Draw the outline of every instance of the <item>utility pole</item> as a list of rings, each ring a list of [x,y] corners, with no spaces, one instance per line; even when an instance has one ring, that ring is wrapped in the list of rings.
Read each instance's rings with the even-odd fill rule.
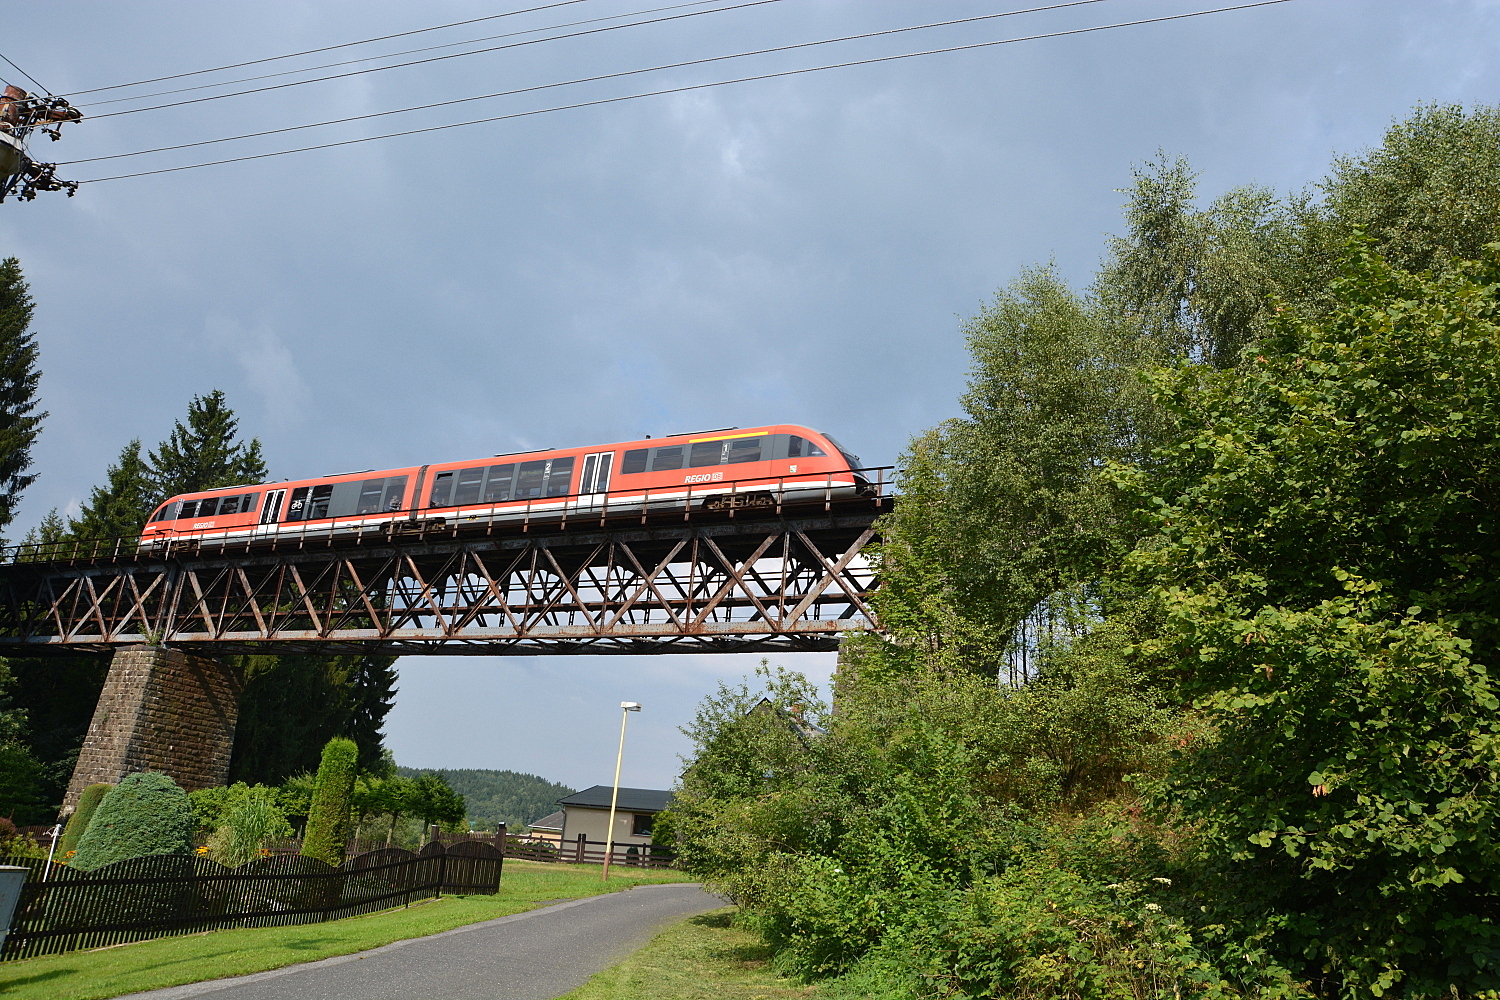
[[[39,162],[31,157],[27,144],[33,133],[39,131],[54,141],[61,139],[61,125],[81,120],[82,114],[63,97],[36,97],[13,85],[6,85],[0,96],[0,203],[12,194],[19,200],[32,201],[38,192],[65,190],[71,198],[79,186],[78,182],[56,178],[56,164]]]

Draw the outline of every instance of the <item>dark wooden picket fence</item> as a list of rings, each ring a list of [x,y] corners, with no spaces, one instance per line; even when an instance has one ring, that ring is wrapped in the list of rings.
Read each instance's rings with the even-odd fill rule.
[[[602,864],[609,845],[581,838],[557,844],[543,841],[527,841],[512,837],[505,840],[504,853],[507,858],[548,862],[588,864]],[[667,848],[648,845],[624,845],[616,842],[610,857],[611,865],[663,868],[671,867],[675,859],[675,852]]]
[[[327,921],[400,905],[442,894],[492,894],[498,891],[504,856],[491,844],[467,842],[446,847],[434,842],[418,853],[387,847],[352,857],[338,869],[314,859],[293,856],[264,856],[232,870],[199,856],[157,856],[126,860],[86,872],[32,858],[3,858],[0,862],[31,869],[0,961],[223,928],[276,926]]]

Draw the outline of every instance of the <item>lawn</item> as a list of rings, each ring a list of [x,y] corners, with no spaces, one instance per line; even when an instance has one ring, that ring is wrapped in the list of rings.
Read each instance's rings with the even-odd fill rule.
[[[612,868],[610,883],[600,883],[600,867],[506,861],[500,893],[493,896],[448,896],[403,908],[331,922],[288,927],[228,930],[165,938],[90,951],[74,952],[0,964],[0,994],[10,1000],[94,1000],[209,979],[246,974],[353,952],[532,909],[542,903],[621,890],[634,885],[689,881],[690,877],[672,871]]]
[[[775,975],[769,964],[770,950],[759,936],[732,925],[733,907],[694,917],[672,927],[623,962],[598,974],[560,1000],[780,1000],[815,997],[818,990]]]

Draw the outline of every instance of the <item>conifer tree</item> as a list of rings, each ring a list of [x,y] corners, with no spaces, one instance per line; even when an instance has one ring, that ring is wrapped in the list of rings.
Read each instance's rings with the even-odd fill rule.
[[[138,534],[159,498],[152,483],[151,472],[142,455],[142,446],[139,439],[134,439],[123,448],[116,463],[107,468],[105,485],[94,486],[77,519],[70,519],[69,532],[77,538],[115,538]]]
[[[36,391],[41,372],[37,367],[38,349],[29,329],[34,306],[18,260],[13,257],[0,261],[0,531],[15,519],[21,493],[34,481],[35,476],[26,474],[32,463],[31,448],[39,433],[45,413],[36,411]]]
[[[218,389],[205,396],[196,396],[190,401],[186,426],[179,420],[169,438],[149,454],[150,474],[155,491],[154,502],[173,495],[242,484],[261,483],[267,475],[259,440],[252,438],[247,444],[238,440],[238,419],[227,405],[225,394]]]

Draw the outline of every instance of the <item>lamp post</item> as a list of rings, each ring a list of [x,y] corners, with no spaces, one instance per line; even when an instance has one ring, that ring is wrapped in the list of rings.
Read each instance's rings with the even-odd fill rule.
[[[621,730],[606,838],[606,847],[603,867],[602,880],[608,880],[614,841],[614,826],[623,757],[623,751],[628,713],[641,711],[641,704],[633,702],[622,702],[620,706],[622,710]]]

